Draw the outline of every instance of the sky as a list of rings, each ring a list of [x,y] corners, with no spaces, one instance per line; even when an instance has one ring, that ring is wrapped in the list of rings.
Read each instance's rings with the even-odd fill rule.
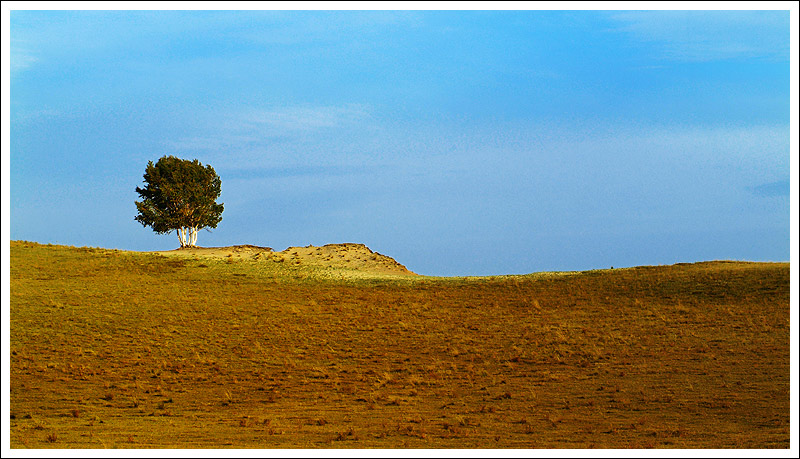
[[[9,117],[10,240],[147,251],[178,248],[177,235],[159,235],[134,220],[146,164],[168,154],[212,165],[222,180],[223,219],[216,229],[199,232],[198,246],[252,244],[274,248],[356,242],[390,256],[416,273],[436,276],[514,274],[719,260],[790,261],[790,15],[789,11],[652,11],[640,10],[429,11],[421,10],[333,11],[10,11]]]

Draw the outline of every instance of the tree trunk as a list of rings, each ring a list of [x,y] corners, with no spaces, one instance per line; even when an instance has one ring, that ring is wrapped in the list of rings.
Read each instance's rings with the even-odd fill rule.
[[[195,247],[196,245],[198,230],[196,227],[190,227],[189,230],[189,244],[191,247]]]
[[[183,227],[176,230],[178,236],[180,241],[181,248],[186,247],[195,247],[196,245],[198,233],[198,227]]]
[[[180,243],[180,247],[182,248],[186,246],[187,245],[186,230],[185,228],[180,228],[176,230]]]

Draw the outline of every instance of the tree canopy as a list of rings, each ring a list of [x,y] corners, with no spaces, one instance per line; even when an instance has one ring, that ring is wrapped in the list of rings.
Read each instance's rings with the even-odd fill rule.
[[[195,246],[198,230],[204,228],[215,228],[222,219],[223,203],[215,203],[221,192],[221,179],[210,165],[204,166],[196,159],[192,161],[182,159],[172,156],[164,156],[155,163],[149,161],[144,174],[144,188],[137,187],[136,191],[143,200],[135,202],[139,214],[134,218],[145,227],[149,226],[160,235],[176,230],[182,247]]]

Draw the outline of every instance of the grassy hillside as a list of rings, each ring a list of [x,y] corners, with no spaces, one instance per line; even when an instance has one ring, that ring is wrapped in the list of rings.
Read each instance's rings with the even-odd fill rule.
[[[177,257],[11,242],[11,448],[566,448],[789,448],[789,264],[718,262],[596,271],[479,278],[433,278],[422,276],[346,275],[352,272],[263,260]]]

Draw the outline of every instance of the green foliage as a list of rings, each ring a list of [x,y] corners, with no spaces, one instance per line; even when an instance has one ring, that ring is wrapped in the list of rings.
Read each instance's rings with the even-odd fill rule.
[[[196,159],[192,161],[180,159],[173,156],[164,156],[155,164],[149,160],[144,176],[145,188],[135,188],[142,200],[135,202],[138,212],[135,220],[146,226],[151,226],[155,232],[161,234],[184,228],[202,229],[206,227],[215,228],[222,219],[223,203],[215,203],[221,192],[221,180],[211,166],[204,166]]]

